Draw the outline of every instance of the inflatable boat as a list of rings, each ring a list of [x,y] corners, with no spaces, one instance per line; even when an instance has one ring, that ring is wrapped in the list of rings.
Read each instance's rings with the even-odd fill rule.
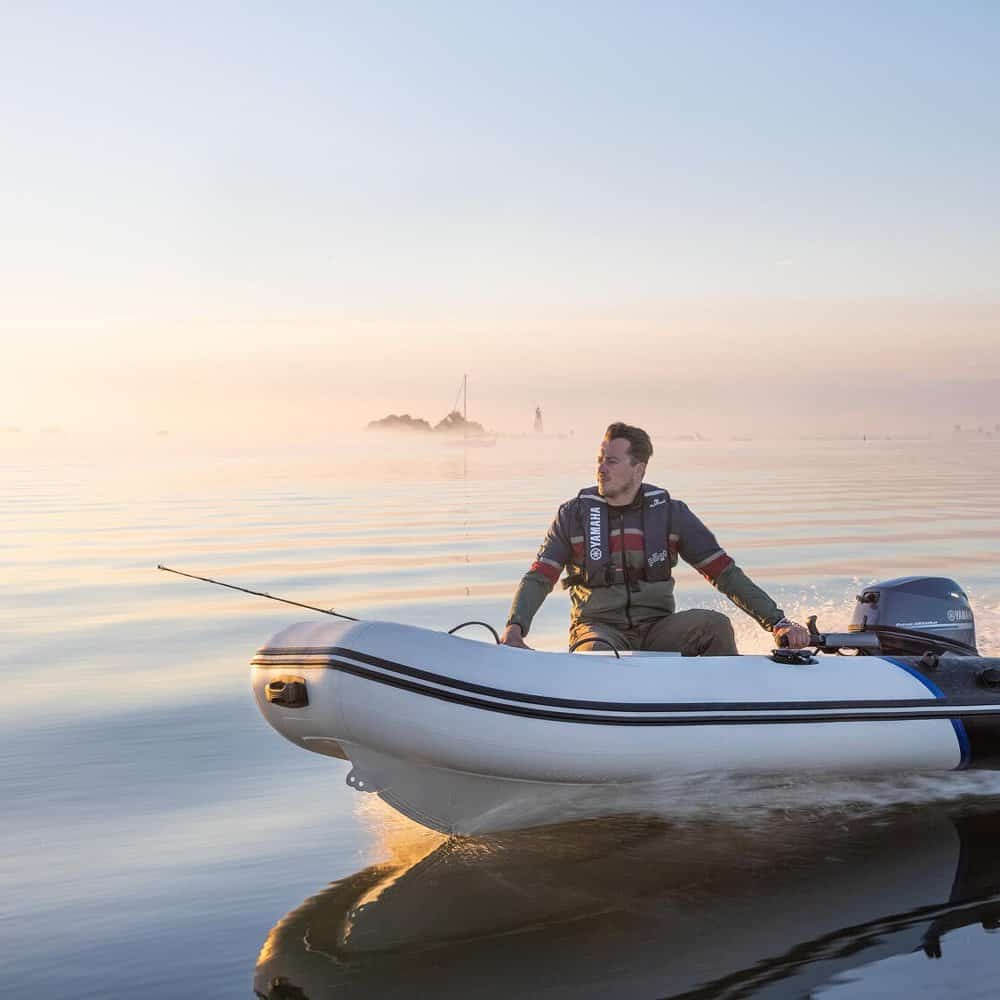
[[[478,834],[640,809],[645,791],[663,797],[664,783],[705,775],[804,774],[885,774],[1000,767],[1000,659],[978,655],[969,600],[956,582],[942,578],[907,577],[867,587],[860,596],[847,633],[821,634],[811,618],[812,647],[763,655],[688,658],[665,653],[564,653],[523,650],[390,622],[324,621],[291,625],[273,637],[252,659],[253,693],[266,720],[287,739],[305,749],[350,762],[347,785],[378,796],[409,818],[444,833]]]

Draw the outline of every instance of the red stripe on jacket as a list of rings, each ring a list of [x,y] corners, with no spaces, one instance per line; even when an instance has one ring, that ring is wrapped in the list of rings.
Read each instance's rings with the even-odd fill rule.
[[[560,575],[560,569],[547,563],[539,561],[536,561],[531,564],[530,571],[538,571],[555,584],[558,580]]]
[[[702,574],[705,578],[714,584],[719,575],[733,563],[733,559],[723,552],[709,562],[702,566],[698,567],[698,572]]]

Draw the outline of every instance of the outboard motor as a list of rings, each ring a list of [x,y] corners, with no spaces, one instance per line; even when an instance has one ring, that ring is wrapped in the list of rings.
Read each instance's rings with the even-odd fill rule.
[[[857,604],[848,631],[852,633],[875,633],[882,652],[899,655],[921,655],[928,652],[977,656],[974,619],[967,596],[955,581],[948,578],[909,576],[870,585],[857,597]]]

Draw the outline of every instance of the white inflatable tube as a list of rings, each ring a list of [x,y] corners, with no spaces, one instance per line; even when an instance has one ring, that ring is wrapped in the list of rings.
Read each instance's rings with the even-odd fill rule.
[[[622,809],[636,786],[695,775],[818,772],[848,774],[951,770],[962,766],[969,750],[956,716],[983,709],[979,704],[959,713],[919,672],[889,658],[821,656],[811,665],[780,664],[765,656],[683,658],[664,654],[586,655],[517,650],[393,623],[318,622],[293,625],[273,637],[253,658],[253,691],[263,715],[278,732],[301,747],[353,762],[349,783],[360,791],[372,791],[420,823],[449,832],[485,832]],[[308,705],[282,704],[273,694],[291,683],[303,687]]]

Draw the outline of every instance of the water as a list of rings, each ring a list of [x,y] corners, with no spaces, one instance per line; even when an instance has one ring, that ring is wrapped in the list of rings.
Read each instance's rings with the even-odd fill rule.
[[[444,841],[344,785],[346,765],[297,750],[266,727],[248,693],[248,659],[271,633],[309,613],[156,572],[157,561],[357,615],[444,629],[469,618],[503,624],[512,592],[558,504],[588,480],[593,442],[502,439],[495,448],[466,451],[429,442],[385,445],[371,438],[276,450],[200,451],[165,437],[110,450],[59,435],[4,440],[0,599],[5,692],[0,747],[3,823],[0,829],[0,960],[8,993],[47,997],[253,997],[254,983],[265,996],[489,995],[758,996],[991,995],[1000,960],[991,930],[1000,912],[1000,864],[992,862],[1000,821],[992,806],[1000,780],[988,773],[870,782],[705,783],[666,794],[657,814],[477,840]],[[860,585],[913,571],[954,575],[970,593],[983,651],[1000,650],[999,442],[676,443],[659,441],[650,477],[690,503],[749,574],[794,617],[818,612],[821,628],[843,627]],[[679,604],[731,610],[741,650],[767,650],[769,637],[686,568],[678,572]],[[536,620],[530,641],[550,650],[564,645],[567,599],[555,592]]]

